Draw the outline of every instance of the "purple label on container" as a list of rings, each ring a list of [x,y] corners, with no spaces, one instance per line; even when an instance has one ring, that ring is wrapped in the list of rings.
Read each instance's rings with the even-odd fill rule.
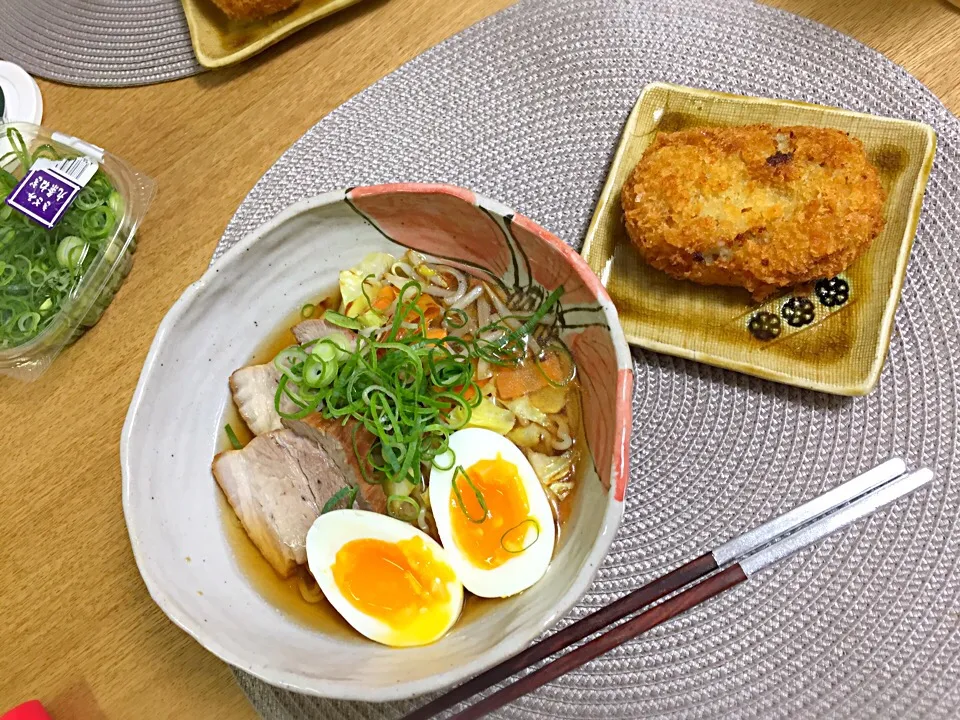
[[[49,169],[31,169],[6,199],[6,204],[47,228],[52,229],[59,221],[81,189],[77,183]]]

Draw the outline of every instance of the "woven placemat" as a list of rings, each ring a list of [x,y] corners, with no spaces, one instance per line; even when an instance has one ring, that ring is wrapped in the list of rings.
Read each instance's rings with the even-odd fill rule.
[[[956,310],[960,291],[960,123],[917,80],[873,51],[815,23],[742,0],[527,0],[429,51],[333,112],[292,147],[253,189],[230,224],[214,256],[296,200],[334,188],[401,180],[431,180],[465,185],[517,208],[579,248],[626,116],[644,83],[660,80],[733,92],[796,99],[923,121],[937,128],[940,143],[883,377],[871,396],[852,399],[812,393],[636,349],[631,481],[624,525],[593,587],[567,621],[576,619],[721,541],[894,454],[936,470],[936,485],[766,573],[749,584],[663,626],[493,715],[505,719],[791,718],[956,718],[960,713],[960,457],[958,450],[960,327]],[[267,720],[359,720],[396,718],[410,703],[399,706],[333,702],[290,694],[238,673],[239,683]]]
[[[167,81],[199,73],[204,69],[196,61],[180,0],[2,0],[3,19],[0,23],[0,58],[16,62],[33,75],[70,84],[89,86],[118,86],[141,85]]]

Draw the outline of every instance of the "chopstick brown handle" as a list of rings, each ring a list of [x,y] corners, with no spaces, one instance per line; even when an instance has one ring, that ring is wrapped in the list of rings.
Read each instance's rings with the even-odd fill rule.
[[[405,716],[400,720],[426,720],[530,666],[632,614],[717,569],[717,564],[712,553],[708,552],[643,586],[534,645]]]
[[[564,655],[496,692],[453,716],[450,720],[475,720],[590,661],[625,642],[746,580],[747,576],[739,564],[735,564],[660,604],[638,615],[629,621],[601,635],[582,646]]]

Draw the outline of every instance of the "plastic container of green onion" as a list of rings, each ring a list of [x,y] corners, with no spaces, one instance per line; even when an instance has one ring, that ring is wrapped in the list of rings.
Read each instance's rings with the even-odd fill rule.
[[[136,232],[155,193],[155,182],[119,158],[95,146],[35,125],[17,122],[0,124],[0,374],[23,380],[37,379],[52,363],[59,353],[99,320],[132,267]],[[39,159],[58,160],[83,157],[95,159],[99,168],[73,200],[51,230],[6,203],[19,183]]]

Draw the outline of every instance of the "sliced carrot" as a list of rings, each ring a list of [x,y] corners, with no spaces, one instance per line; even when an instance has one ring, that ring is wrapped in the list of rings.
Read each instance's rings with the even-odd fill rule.
[[[447,336],[447,332],[440,328],[433,328],[427,330],[426,334],[426,338],[431,339],[441,339]]]
[[[558,383],[563,381],[567,376],[560,358],[554,354],[550,354],[540,361],[539,368],[534,360],[528,359],[517,367],[499,367],[496,372],[496,385],[499,397],[504,400],[511,400],[539,390],[549,385],[547,378]]]
[[[564,366],[570,365],[567,360],[556,354],[547,354],[544,359],[540,361],[540,368],[546,375],[549,379],[555,383],[560,383],[569,377],[569,368]]]
[[[428,327],[441,317],[442,313],[442,308],[429,295],[423,294],[417,299],[417,306],[421,312]],[[412,310],[406,315],[405,322],[419,322],[420,318],[420,314]]]
[[[457,394],[461,394],[466,401],[472,400],[476,395],[476,391],[472,385],[467,387],[464,391],[464,386],[460,385],[452,388],[450,391]],[[438,386],[434,386],[434,390],[439,392],[447,390]]]
[[[511,400],[539,390],[548,385],[547,381],[535,366],[524,364],[514,368],[505,367],[499,369],[496,374],[496,385],[499,397],[504,400]]]
[[[428,295],[421,295],[418,301],[418,306],[423,310],[425,318],[428,324],[430,324],[440,319],[443,312],[442,308]]]
[[[379,311],[384,311],[389,307],[397,296],[397,291],[392,285],[386,285],[381,288],[373,302],[373,308]]]

